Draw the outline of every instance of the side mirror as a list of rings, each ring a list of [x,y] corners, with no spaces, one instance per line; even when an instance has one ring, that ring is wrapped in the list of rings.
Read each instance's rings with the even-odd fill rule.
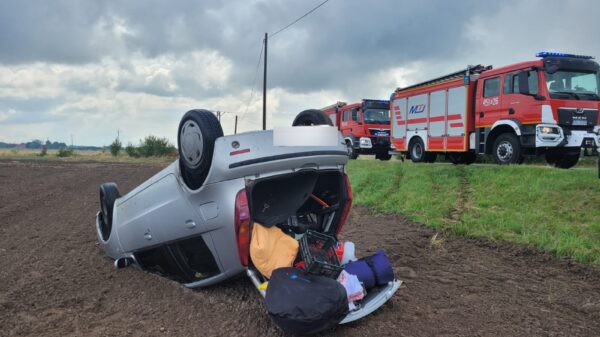
[[[529,72],[527,71],[522,71],[518,73],[518,77],[519,93],[525,95],[533,95],[530,93],[529,86]]]

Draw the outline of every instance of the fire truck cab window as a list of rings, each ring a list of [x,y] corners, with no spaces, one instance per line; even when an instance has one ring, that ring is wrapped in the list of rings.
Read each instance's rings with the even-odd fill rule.
[[[529,92],[534,95],[538,95],[538,78],[537,71],[533,70],[528,72],[528,74]],[[519,87],[518,74],[514,74],[512,77],[512,93],[519,93]]]
[[[357,109],[353,109],[352,112],[352,120],[355,121],[359,121],[359,114]]]
[[[488,79],[484,81],[484,85],[483,96],[485,97],[489,97],[498,96],[500,93],[500,80],[499,76],[494,78]]]
[[[343,113],[342,120],[344,121],[348,121],[349,111],[343,111]]]
[[[513,76],[509,74],[507,74],[504,76],[503,85],[503,92],[504,94],[508,94],[512,93],[512,80]]]

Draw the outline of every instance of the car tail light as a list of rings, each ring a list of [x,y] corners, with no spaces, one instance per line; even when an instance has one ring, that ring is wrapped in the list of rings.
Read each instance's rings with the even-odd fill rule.
[[[350,183],[347,175],[345,173],[344,176],[347,192],[347,199],[343,207],[342,213],[337,226],[336,231],[336,235],[338,235],[341,231],[342,227],[344,226],[349,214],[351,208],[352,202],[352,193]]]
[[[237,241],[237,246],[241,264],[247,267],[249,260],[250,234],[250,212],[248,204],[246,190],[242,189],[237,193],[235,203],[235,229]]]

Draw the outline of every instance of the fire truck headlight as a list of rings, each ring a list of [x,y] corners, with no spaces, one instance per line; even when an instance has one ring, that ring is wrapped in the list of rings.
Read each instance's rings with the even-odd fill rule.
[[[360,147],[363,148],[372,148],[372,143],[370,138],[366,137],[361,137],[359,143]]]
[[[541,134],[558,134],[560,133],[558,127],[544,126],[543,126],[539,128]]]
[[[594,127],[593,131],[595,134],[600,136],[600,125],[598,125]]]

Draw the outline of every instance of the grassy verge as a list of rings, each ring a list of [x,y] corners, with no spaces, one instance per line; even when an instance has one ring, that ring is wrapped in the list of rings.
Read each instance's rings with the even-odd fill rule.
[[[590,167],[581,167],[569,170],[561,170],[543,166],[526,165],[509,167],[492,165],[455,166],[441,163],[417,165],[398,161],[383,162],[371,160],[350,161],[348,169],[355,198],[355,204],[370,207],[378,211],[401,213],[411,219],[439,229],[467,236],[504,240],[533,245],[560,256],[568,256],[580,262],[592,263],[600,268],[600,184],[596,170]]]
[[[75,162],[82,161],[114,162],[131,163],[170,163],[176,158],[167,156],[161,157],[141,157],[137,158],[131,157],[124,153],[121,153],[117,156],[113,156],[107,151],[74,151],[73,156],[63,157],[57,157],[58,150],[48,150],[46,156],[39,156],[40,150],[24,149],[0,149],[0,160],[32,160],[55,161]]]

